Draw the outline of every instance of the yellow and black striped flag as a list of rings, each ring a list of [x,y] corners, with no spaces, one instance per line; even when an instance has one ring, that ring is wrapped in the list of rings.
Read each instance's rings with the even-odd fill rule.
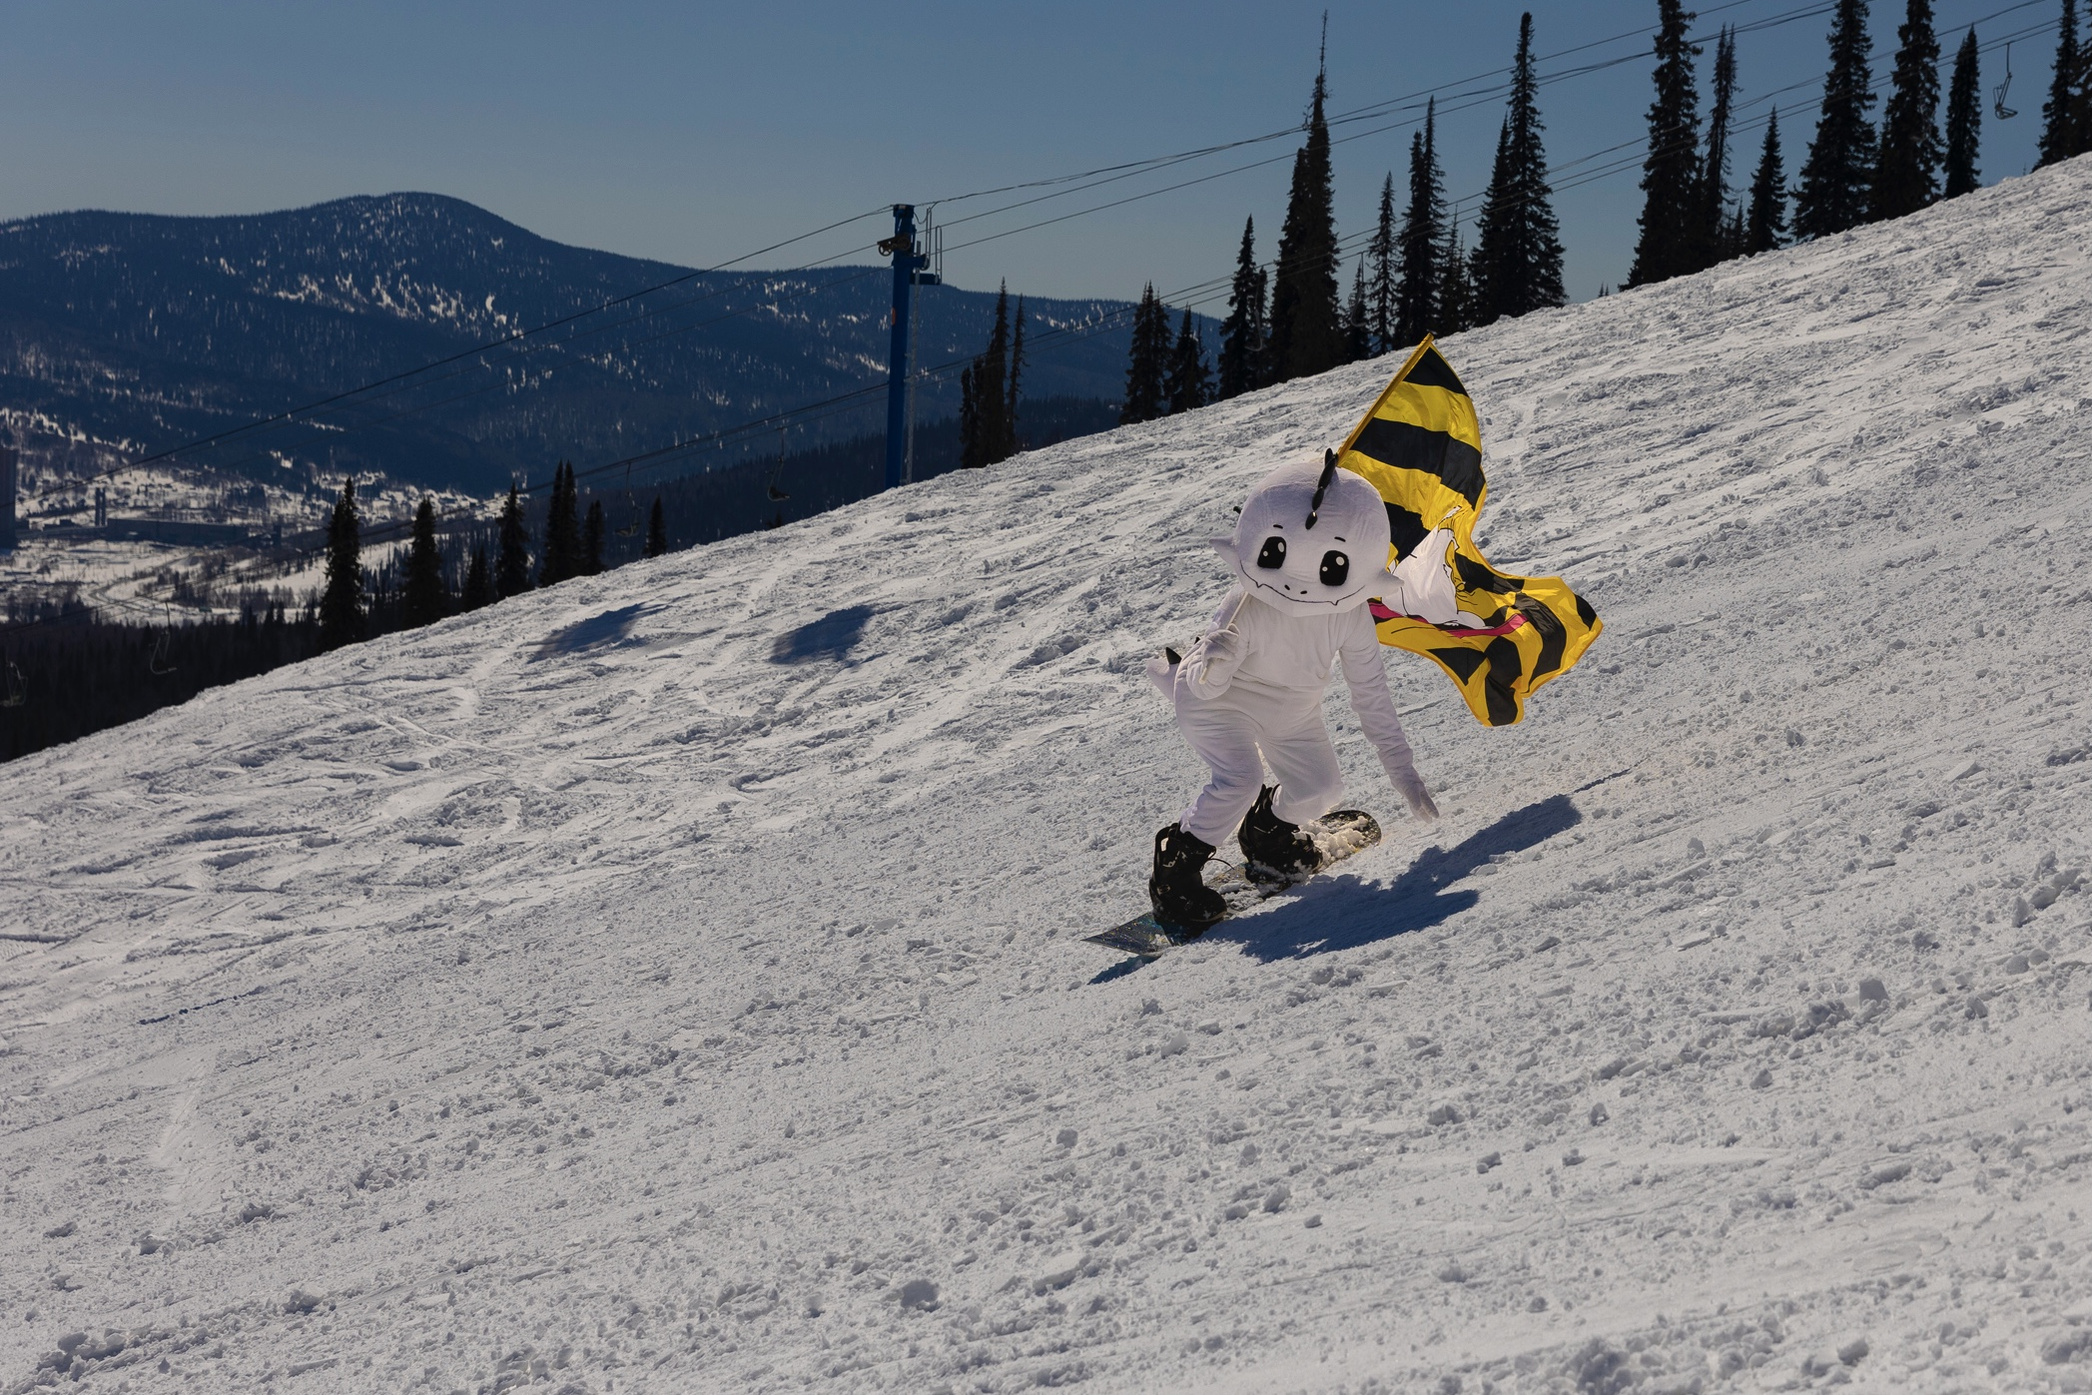
[[[1338,464],[1370,480],[1388,506],[1397,588],[1371,604],[1381,643],[1432,658],[1450,675],[1477,719],[1492,727],[1520,721],[1526,699],[1543,684],[1572,667],[1603,628],[1593,608],[1560,579],[1508,576],[1492,569],[1475,546],[1472,533],[1487,496],[1477,412],[1458,377],[1427,335],[1343,446]]]

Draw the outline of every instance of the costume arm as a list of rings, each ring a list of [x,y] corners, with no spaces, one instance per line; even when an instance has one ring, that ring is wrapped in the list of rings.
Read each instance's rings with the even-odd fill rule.
[[[1239,585],[1229,591],[1206,634],[1183,658],[1180,671],[1195,697],[1216,698],[1227,690],[1246,653],[1243,636],[1233,623],[1246,597]]]
[[[1360,606],[1348,612],[1339,651],[1352,706],[1364,733],[1372,743],[1391,779],[1414,767],[1414,756],[1404,733],[1388,687],[1378,638],[1372,627],[1367,606]]]

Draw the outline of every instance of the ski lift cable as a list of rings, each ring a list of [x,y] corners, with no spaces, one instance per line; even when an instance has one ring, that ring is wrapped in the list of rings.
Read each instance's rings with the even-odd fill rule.
[[[1054,176],[969,191],[928,201],[933,205],[956,203],[975,198],[1079,181],[1091,178],[1171,164],[1296,135],[1305,128],[1302,122],[1280,129],[1241,139]],[[1342,112],[1327,119],[1330,126],[1373,118],[1399,105],[1421,101],[1441,93],[1511,72],[1509,67],[1500,67]],[[1549,62],[1594,48],[1633,39],[1646,38],[1649,28],[1645,26],[1540,56],[1535,63]],[[1763,0],[1731,0],[1699,12],[1703,17]],[[1832,6],[1820,3],[1807,8],[1813,13],[1821,13]]]

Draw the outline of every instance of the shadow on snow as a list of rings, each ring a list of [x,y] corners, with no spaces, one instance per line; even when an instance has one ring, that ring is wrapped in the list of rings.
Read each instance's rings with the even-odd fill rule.
[[[1348,875],[1312,880],[1270,909],[1223,922],[1203,937],[1204,941],[1237,943],[1249,955],[1264,963],[1353,949],[1436,926],[1477,904],[1477,891],[1452,887],[1494,858],[1530,849],[1578,825],[1583,819],[1568,795],[1556,795],[1507,814],[1450,849],[1428,848],[1392,883],[1381,887]],[[1104,971],[1090,981],[1093,985],[1113,981],[1142,967],[1147,962],[1135,957]]]

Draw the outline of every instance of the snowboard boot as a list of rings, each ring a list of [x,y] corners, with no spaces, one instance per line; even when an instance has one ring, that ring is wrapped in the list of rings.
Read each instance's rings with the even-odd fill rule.
[[[1297,825],[1280,819],[1272,809],[1275,787],[1264,787],[1255,803],[1243,820],[1237,836],[1254,880],[1286,880],[1311,875],[1322,865],[1322,856],[1313,839]]]
[[[1156,832],[1154,862],[1149,888],[1154,918],[1167,926],[1201,930],[1226,916],[1227,904],[1221,895],[1203,883],[1202,869],[1216,849],[1173,823]]]

